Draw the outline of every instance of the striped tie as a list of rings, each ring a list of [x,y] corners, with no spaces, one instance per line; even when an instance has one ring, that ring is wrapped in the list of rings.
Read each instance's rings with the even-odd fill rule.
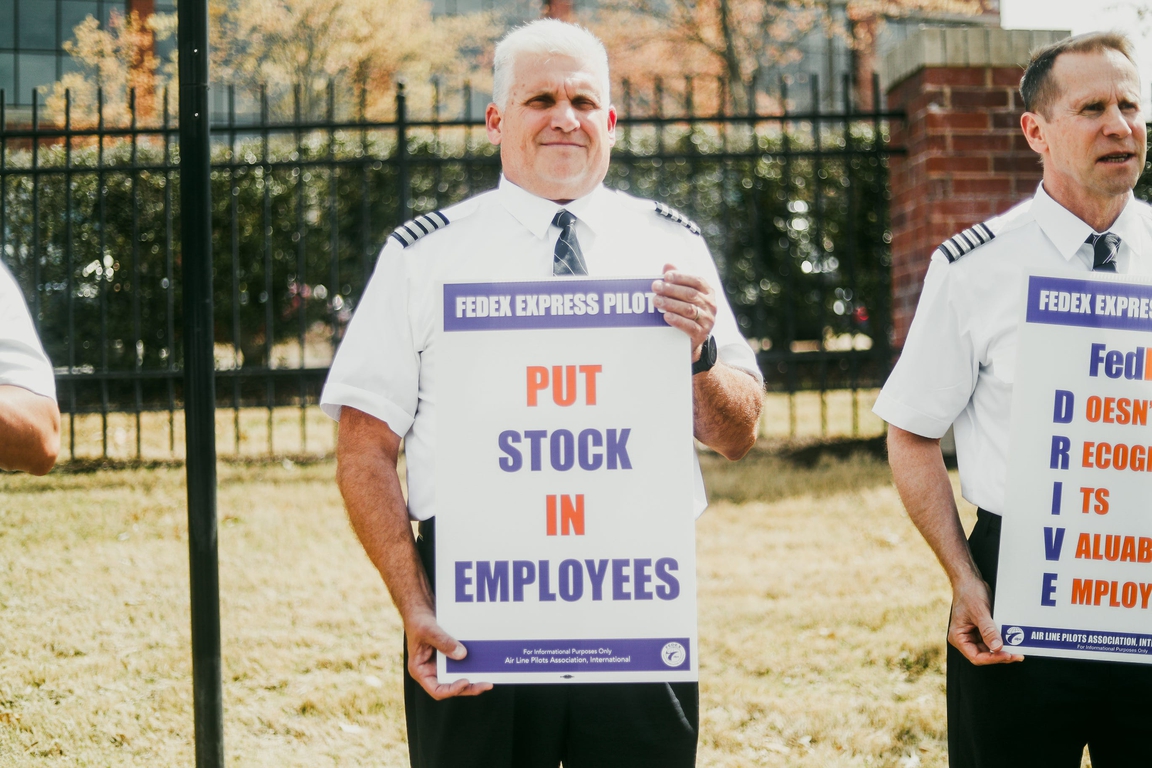
[[[1093,271],[1116,272],[1115,258],[1121,243],[1121,238],[1113,233],[1107,232],[1100,235],[1093,234],[1088,237],[1086,242],[1092,245],[1094,253]]]
[[[577,218],[565,209],[559,209],[551,224],[560,228],[561,232],[555,246],[554,253],[553,274],[558,276],[563,275],[588,275],[587,270],[574,227]]]

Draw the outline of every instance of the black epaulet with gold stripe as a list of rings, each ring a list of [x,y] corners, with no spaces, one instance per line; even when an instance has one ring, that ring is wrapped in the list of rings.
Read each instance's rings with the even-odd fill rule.
[[[437,210],[417,217],[399,226],[396,230],[392,232],[391,237],[396,239],[405,249],[426,235],[432,232],[447,226],[450,222],[446,215],[441,211]]]
[[[970,252],[994,239],[995,235],[986,222],[977,224],[960,232],[942,243],[938,248],[945,256],[950,263],[955,261]]]
[[[674,209],[660,202],[655,202],[655,212],[659,215],[683,226],[695,235],[702,235],[700,227],[693,221]]]

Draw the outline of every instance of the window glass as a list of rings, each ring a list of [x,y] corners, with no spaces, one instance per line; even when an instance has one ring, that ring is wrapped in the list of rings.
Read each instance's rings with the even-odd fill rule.
[[[15,42],[14,33],[14,4],[15,0],[0,0],[0,48],[12,48]]]
[[[38,49],[52,51],[57,49],[56,27],[57,23],[57,4],[51,1],[39,0],[20,0],[19,15],[19,45],[21,49]]]
[[[17,103],[24,104],[31,104],[31,93],[34,88],[41,88],[40,104],[44,102],[44,96],[56,80],[56,68],[57,56],[53,54],[28,54],[20,53],[19,58],[19,71],[18,96]]]
[[[162,66],[171,61],[172,53],[176,50],[177,41],[175,35],[159,42],[154,45],[154,50],[155,54]]]
[[[16,100],[14,73],[15,54],[9,53],[0,53],[0,88],[5,91],[4,101],[7,103],[15,103]]]
[[[61,41],[74,40],[74,30],[89,14],[99,20],[99,4],[93,0],[85,0],[81,2],[63,2],[61,10]]]

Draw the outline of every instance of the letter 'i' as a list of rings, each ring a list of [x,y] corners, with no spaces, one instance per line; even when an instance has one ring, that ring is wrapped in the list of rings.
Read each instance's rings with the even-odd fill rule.
[[[546,536],[557,536],[557,496],[550,494],[546,496]]]
[[[1061,511],[1062,491],[1062,482],[1054,482],[1053,487],[1051,514],[1054,515],[1059,515]]]

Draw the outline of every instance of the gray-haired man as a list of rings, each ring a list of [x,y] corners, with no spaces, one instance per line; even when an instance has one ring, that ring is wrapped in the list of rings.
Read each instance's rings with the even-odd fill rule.
[[[597,766],[673,768],[694,765],[697,736],[697,688],[695,684],[530,685],[438,684],[434,652],[462,659],[467,650],[437,626],[434,607],[434,543],[432,481],[435,458],[436,326],[433,314],[435,281],[540,279],[556,274],[586,274],[597,277],[663,274],[652,286],[667,322],[691,337],[695,436],[729,458],[740,458],[754,443],[763,386],[754,357],[740,335],[698,227],[669,209],[603,188],[617,116],[609,102],[607,57],[600,42],[581,28],[546,19],[511,32],[497,48],[493,103],[487,110],[487,135],[500,146],[503,175],[498,189],[407,223],[392,234],[335,361],[321,403],[339,421],[338,479],[355,531],[384,579],[405,623],[408,673],[405,694],[412,765],[421,767]],[[409,497],[406,505],[395,470],[401,437],[405,440]],[[409,519],[421,520],[419,542],[413,543]],[[700,487],[697,510],[706,504]]]

